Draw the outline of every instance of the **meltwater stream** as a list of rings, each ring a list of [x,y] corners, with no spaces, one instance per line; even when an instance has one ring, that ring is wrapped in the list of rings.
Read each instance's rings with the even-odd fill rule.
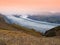
[[[33,29],[36,31],[43,33],[43,34],[48,30],[60,25],[60,24],[48,23],[48,22],[36,21],[31,19],[25,18],[21,18],[23,17],[18,18],[14,16],[5,16],[5,21],[8,23],[13,24],[14,23],[18,25],[23,26],[28,28]]]

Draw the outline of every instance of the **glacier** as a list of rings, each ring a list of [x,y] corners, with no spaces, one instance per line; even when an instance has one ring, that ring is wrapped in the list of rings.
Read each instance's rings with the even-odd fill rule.
[[[33,29],[38,32],[40,32],[44,34],[45,32],[55,27],[60,26],[60,24],[48,23],[49,22],[38,21],[27,18],[20,17],[18,18],[14,16],[10,15],[6,16],[4,17],[6,18],[4,18],[7,23],[11,24],[15,24],[26,27],[26,28]]]

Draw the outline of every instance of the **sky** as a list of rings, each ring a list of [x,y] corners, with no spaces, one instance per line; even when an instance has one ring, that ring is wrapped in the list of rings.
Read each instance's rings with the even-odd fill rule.
[[[60,12],[60,0],[0,0],[0,13],[3,13],[8,15],[11,14],[21,14],[25,15],[26,14],[30,14],[37,13],[35,14],[42,12]]]

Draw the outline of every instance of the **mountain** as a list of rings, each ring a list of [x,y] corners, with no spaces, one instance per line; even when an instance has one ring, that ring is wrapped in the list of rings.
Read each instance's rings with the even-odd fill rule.
[[[36,15],[32,15],[30,16],[29,14],[28,18],[35,20],[48,22],[53,23],[55,23],[60,24],[60,13],[53,13],[51,14],[44,14]]]
[[[12,24],[8,23],[10,24],[6,23],[6,21],[5,16],[1,14],[0,15],[0,44],[3,45],[60,45],[60,38],[58,37],[46,37],[42,36],[40,32],[37,32],[33,29],[29,29],[19,25],[13,24]],[[53,42],[53,43],[52,44],[52,42]]]
[[[21,15],[12,15],[18,18],[20,18]]]
[[[26,18],[21,17],[19,18],[18,18],[14,16],[5,16],[5,19],[7,23],[12,24],[17,24],[17,25],[25,27],[25,28],[34,29],[34,30],[43,34],[48,30],[53,28],[59,25],[60,24],[49,23],[47,22],[37,21]]]
[[[11,22],[9,21],[10,23],[8,23],[6,22],[6,19],[9,20],[9,19],[6,18],[5,20],[5,15],[0,14],[0,29],[3,29],[3,30],[14,30],[14,31],[22,31],[22,32],[25,32],[29,34],[35,35],[35,36],[42,36],[42,35],[40,35],[41,33],[34,31],[34,29],[29,29],[22,26],[16,24],[10,24]],[[33,33],[31,33],[32,31]]]
[[[45,36],[49,37],[54,36],[60,36],[60,26],[53,28],[45,32]]]
[[[22,17],[14,17],[14,16],[4,16],[4,15],[2,15],[0,16],[0,24],[1,26],[0,26],[0,29],[6,29],[6,30],[23,30],[23,31],[27,31],[27,32],[34,32],[34,33],[31,33],[35,35],[37,34],[37,35],[39,35],[39,33],[42,35],[47,31],[55,27],[59,26],[59,24],[49,23],[48,22],[36,21],[35,20],[32,20],[27,18],[22,18]],[[3,24],[2,23],[3,23]],[[36,33],[36,34],[35,33]]]

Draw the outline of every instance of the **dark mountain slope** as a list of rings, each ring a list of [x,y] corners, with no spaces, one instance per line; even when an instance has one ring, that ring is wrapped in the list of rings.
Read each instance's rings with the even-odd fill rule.
[[[60,36],[60,26],[59,26],[57,27],[56,27],[47,31],[46,30],[45,36],[49,37],[56,36]]]
[[[60,24],[60,13],[59,15],[57,14],[51,14],[50,16],[46,15],[35,15],[29,16],[27,17],[34,20],[43,21],[44,21],[52,23],[56,23]]]
[[[18,30],[14,28],[10,25],[6,23],[4,19],[4,15],[0,14],[0,29],[4,29],[9,30],[7,29],[12,30]]]

